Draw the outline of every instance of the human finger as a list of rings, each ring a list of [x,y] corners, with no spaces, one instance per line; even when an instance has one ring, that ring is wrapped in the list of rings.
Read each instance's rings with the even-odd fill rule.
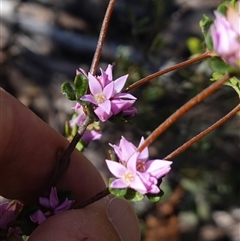
[[[57,152],[59,148],[65,150],[69,144],[67,140],[39,118],[31,111],[3,89],[0,89],[0,110],[1,122],[0,126],[1,130],[0,143],[0,195],[10,199],[19,199],[27,203],[36,201],[47,185],[54,171],[57,160]],[[96,169],[79,151],[76,150],[72,153],[70,165],[58,187],[61,189],[67,189],[72,191],[77,201],[85,200],[103,189],[105,185],[99,173]]]

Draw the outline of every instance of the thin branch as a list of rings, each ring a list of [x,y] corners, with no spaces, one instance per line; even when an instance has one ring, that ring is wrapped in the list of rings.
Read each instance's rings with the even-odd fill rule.
[[[134,83],[125,89],[125,91],[129,91],[142,85],[148,82],[153,79],[165,74],[172,71],[185,67],[213,56],[211,52],[207,51],[201,55],[183,62],[180,63],[165,69],[157,72],[146,77]]]
[[[218,89],[229,79],[229,75],[225,75],[225,76],[205,89],[189,101],[175,112],[167,119],[152,132],[145,141],[138,149],[140,153],[144,148],[148,146],[163,132],[186,112],[199,103]]]
[[[187,149],[196,142],[206,135],[212,131],[217,128],[228,120],[232,117],[239,111],[240,111],[240,104],[238,105],[226,115],[211,126],[197,135],[187,142],[174,151],[164,158],[166,160],[171,160]]]
[[[81,126],[71,142],[60,160],[58,159],[55,170],[54,174],[51,179],[50,181],[50,185],[52,186],[56,184],[60,179],[67,169],[69,165],[70,161],[70,157],[81,137],[85,131],[88,125],[92,122],[91,118],[87,116],[85,120]],[[101,52],[105,38],[111,15],[116,0],[110,0],[103,22],[100,33],[97,46],[96,49],[93,59],[90,72],[93,74],[95,74],[98,63],[100,58]]]
[[[106,11],[104,19],[102,25],[99,37],[97,46],[93,59],[92,64],[90,70],[90,72],[94,75],[96,72],[97,66],[101,55],[101,51],[103,46],[107,31],[107,30],[109,23],[110,19],[116,0],[110,0],[108,7]]]
[[[61,178],[67,169],[69,165],[70,161],[70,157],[77,144],[84,133],[87,127],[92,121],[87,115],[86,118],[80,127],[78,131],[70,143],[68,147],[61,157],[60,158],[58,157],[54,173],[49,183],[49,188],[56,185],[56,184]],[[58,156],[61,155],[62,150],[58,150]]]
[[[87,200],[81,202],[75,205],[74,205],[73,209],[80,209],[85,207],[101,199],[110,194],[109,190],[107,189],[109,188],[107,188],[103,190],[94,196],[90,198]]]

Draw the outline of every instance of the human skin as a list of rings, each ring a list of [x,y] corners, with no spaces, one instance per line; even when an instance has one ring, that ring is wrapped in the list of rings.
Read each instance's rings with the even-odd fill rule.
[[[69,144],[67,140],[39,118],[16,99],[2,89],[0,89],[0,195],[10,199],[18,199],[30,205],[36,203],[39,197],[46,189],[57,161],[57,151],[59,148],[66,149]],[[93,241],[97,240],[112,241],[116,240],[131,241],[140,240],[139,227],[135,213],[130,204],[124,200],[115,198],[109,196],[82,209],[66,211],[51,217],[41,224],[33,233],[30,237],[30,241],[44,240],[48,241],[53,240],[81,240],[89,240]],[[79,151],[75,150],[71,156],[71,161],[67,170],[57,185],[58,190],[70,190],[73,194],[77,202],[88,199],[106,187],[99,173],[89,160]]]

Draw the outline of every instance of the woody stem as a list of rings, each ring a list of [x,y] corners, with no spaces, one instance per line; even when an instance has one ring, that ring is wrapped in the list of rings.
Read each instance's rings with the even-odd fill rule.
[[[218,89],[230,78],[229,75],[225,75],[225,76],[205,89],[189,101],[176,111],[167,119],[154,130],[148,137],[145,141],[138,149],[139,153],[140,152],[145,148],[148,146],[162,133],[171,125],[185,113],[193,107],[199,103]]]

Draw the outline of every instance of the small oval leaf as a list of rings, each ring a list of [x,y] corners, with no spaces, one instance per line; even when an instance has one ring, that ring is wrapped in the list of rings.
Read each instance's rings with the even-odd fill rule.
[[[70,83],[68,82],[64,82],[61,86],[61,91],[64,95],[65,93],[67,97],[69,100],[76,100],[76,97],[75,92]]]
[[[74,82],[74,85],[77,96],[77,99],[81,98],[82,96],[86,94],[88,86],[88,79],[83,74],[80,74],[76,75]]]
[[[141,194],[135,190],[131,188],[128,188],[127,191],[126,195],[124,197],[128,200],[135,202],[141,201],[144,197],[145,196]]]

